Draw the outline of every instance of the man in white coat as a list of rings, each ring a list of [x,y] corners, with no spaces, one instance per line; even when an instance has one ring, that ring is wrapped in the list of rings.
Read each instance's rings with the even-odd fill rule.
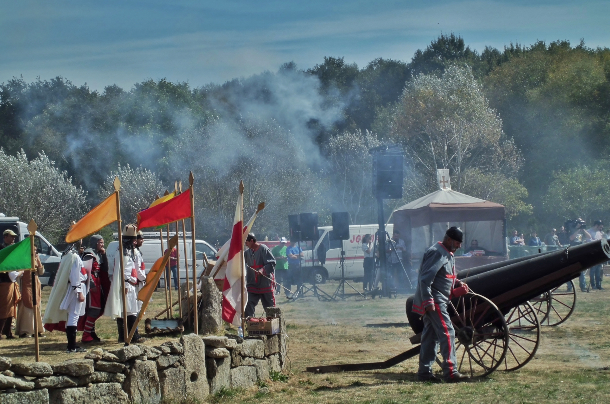
[[[69,283],[64,298],[58,309],[67,311],[66,334],[68,342],[67,353],[73,353],[86,352],[86,350],[76,345],[77,327],[79,317],[85,314],[85,298],[87,294],[87,282],[90,275],[90,267],[88,272],[81,259],[77,254],[71,252],[74,256],[68,279]]]

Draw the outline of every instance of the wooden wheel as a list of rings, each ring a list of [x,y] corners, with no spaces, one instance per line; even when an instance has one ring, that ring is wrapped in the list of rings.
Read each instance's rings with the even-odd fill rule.
[[[455,347],[457,363],[457,371],[471,377],[481,377],[490,374],[503,363],[507,350],[509,338],[508,328],[503,315],[492,301],[482,296],[470,293],[450,302],[448,309],[455,332]],[[436,360],[439,365],[442,360],[439,355]]]
[[[538,316],[541,325],[552,326],[556,326],[566,321],[574,310],[576,301],[576,295],[575,286],[573,281],[568,282],[547,292],[536,299],[532,299],[532,304]]]
[[[528,301],[510,310],[510,311],[505,317],[509,332],[509,343],[506,355],[501,369],[507,371],[511,371],[519,369],[529,362],[534,356],[538,348],[540,340],[540,323],[538,319],[536,311]]]

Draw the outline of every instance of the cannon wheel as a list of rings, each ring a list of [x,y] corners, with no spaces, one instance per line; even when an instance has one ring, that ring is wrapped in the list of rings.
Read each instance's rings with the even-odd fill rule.
[[[536,311],[541,325],[552,326],[556,326],[566,321],[573,312],[576,304],[576,289],[573,281],[567,282],[570,286],[566,289],[566,283],[549,291],[539,297],[531,301],[535,311]]]
[[[538,348],[540,341],[540,324],[535,309],[528,301],[510,310],[511,311],[504,317],[509,330],[509,343],[503,366],[500,369],[507,371],[513,371],[522,367],[530,361],[534,356]]]
[[[451,316],[455,334],[455,347],[457,363],[457,371],[471,377],[482,377],[491,373],[503,363],[506,354],[509,341],[509,334],[507,325],[503,315],[492,301],[480,295],[470,293],[448,303],[448,310]],[[437,362],[439,366],[443,359],[437,354]]]

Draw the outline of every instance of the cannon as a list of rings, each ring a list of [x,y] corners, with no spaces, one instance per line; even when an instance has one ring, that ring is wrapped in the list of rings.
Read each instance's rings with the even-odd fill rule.
[[[588,243],[538,255],[516,259],[463,271],[457,276],[470,286],[471,292],[463,296],[451,300],[448,308],[456,334],[456,351],[458,372],[474,377],[488,375],[503,365],[506,371],[522,367],[532,358],[539,344],[540,326],[535,310],[529,302],[579,276],[580,272],[610,259],[610,245],[605,239]],[[306,371],[318,373],[383,369],[390,367],[419,354],[421,332],[424,324],[419,316],[411,311],[412,296],[406,302],[409,324],[416,335],[410,338],[415,347],[382,362],[343,364],[307,367]]]

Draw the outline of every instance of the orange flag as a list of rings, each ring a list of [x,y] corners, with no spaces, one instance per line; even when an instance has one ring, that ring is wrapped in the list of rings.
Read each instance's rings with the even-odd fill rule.
[[[94,208],[75,224],[71,228],[66,237],[66,243],[72,243],[84,238],[96,232],[106,226],[118,220],[117,209],[117,198],[116,191]]]
[[[168,194],[155,200],[155,201],[150,204],[149,208],[151,208],[161,203],[167,202],[168,201],[176,196],[176,192],[175,191],[173,192]]]
[[[156,260],[146,277],[146,283],[144,287],[138,292],[138,299],[144,302],[148,302],[158,283],[163,271],[167,264],[169,260],[172,249],[177,246],[178,242],[178,237],[174,236],[170,240],[168,248],[166,252],[163,256]]]

